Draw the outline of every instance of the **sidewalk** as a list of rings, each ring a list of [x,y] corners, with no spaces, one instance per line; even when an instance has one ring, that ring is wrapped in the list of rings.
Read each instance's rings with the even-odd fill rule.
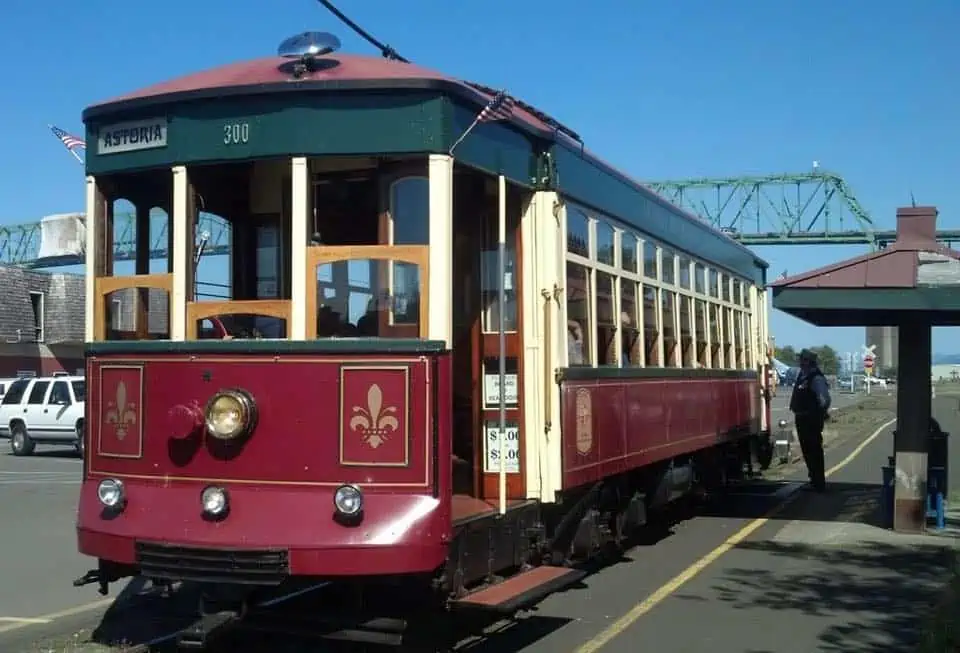
[[[830,491],[824,495],[802,492],[785,510],[692,579],[604,649],[609,653],[668,648],[675,653],[907,653],[915,650],[922,626],[949,577],[948,571],[960,544],[960,534],[904,536],[879,527],[879,473],[893,442],[889,429],[829,480]],[[828,465],[838,463],[851,452],[853,444],[830,453]]]

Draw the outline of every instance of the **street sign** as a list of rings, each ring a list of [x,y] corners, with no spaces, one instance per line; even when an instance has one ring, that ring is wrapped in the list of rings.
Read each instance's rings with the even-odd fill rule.
[[[875,351],[877,346],[874,344],[869,346],[864,345],[860,348],[863,354],[863,365],[864,371],[867,376],[871,376],[873,374],[874,370],[876,355]]]

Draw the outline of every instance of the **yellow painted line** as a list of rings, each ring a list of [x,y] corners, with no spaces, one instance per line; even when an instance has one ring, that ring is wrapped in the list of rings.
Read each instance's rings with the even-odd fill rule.
[[[762,517],[751,522],[665,584],[593,638],[577,649],[575,653],[595,653],[623,632],[662,601],[676,592],[685,584],[772,519],[800,495],[796,491]],[[826,476],[831,476],[851,462],[888,427],[895,423],[896,418],[885,423],[858,445],[850,455],[826,471]]]
[[[110,598],[106,598],[100,600],[76,606],[63,610],[46,614],[12,623],[5,625],[0,625],[0,634],[14,631],[34,625],[49,623],[60,619],[95,610],[109,606],[116,599]]]

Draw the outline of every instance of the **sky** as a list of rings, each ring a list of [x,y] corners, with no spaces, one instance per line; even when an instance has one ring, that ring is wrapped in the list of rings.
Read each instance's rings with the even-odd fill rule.
[[[960,228],[960,201],[953,189],[960,166],[960,132],[957,128],[960,61],[960,3],[944,0],[908,3],[885,0],[808,1],[710,0],[554,2],[474,2],[443,0],[339,0],[338,6],[363,27],[413,61],[451,75],[502,88],[549,113],[581,134],[588,148],[641,181],[809,171],[813,160],[845,179],[878,228],[893,229],[896,207],[909,204],[911,191],[918,202],[940,207],[939,228]],[[7,0],[0,29],[0,50],[8,79],[0,113],[5,128],[0,137],[0,224],[31,222],[49,214],[83,210],[82,168],[47,131],[47,122],[82,135],[81,111],[86,105],[169,78],[238,60],[273,54],[282,38],[306,29],[335,32],[343,42],[343,52],[375,53],[313,0],[167,0],[161,5],[89,0],[73,9],[52,0]],[[863,343],[863,328],[819,329],[774,310],[770,325],[779,345],[830,345],[842,351],[857,350]],[[866,247],[830,246],[756,248],[771,265],[771,279],[786,269],[791,274],[866,252]],[[936,330],[933,350],[957,353],[953,330]]]

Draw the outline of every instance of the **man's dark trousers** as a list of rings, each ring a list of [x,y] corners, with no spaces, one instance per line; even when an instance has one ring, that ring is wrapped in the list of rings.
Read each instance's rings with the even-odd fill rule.
[[[813,487],[820,489],[825,488],[825,465],[823,445],[823,436],[824,420],[820,415],[796,415],[795,424],[803,458],[807,467],[810,480]]]

